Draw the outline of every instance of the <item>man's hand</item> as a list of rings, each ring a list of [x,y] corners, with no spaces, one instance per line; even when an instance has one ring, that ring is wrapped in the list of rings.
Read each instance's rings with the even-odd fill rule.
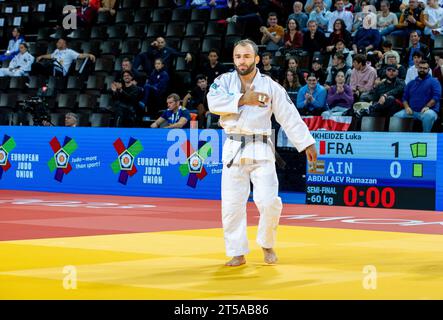
[[[264,107],[269,101],[269,96],[265,93],[259,92],[255,92],[254,90],[254,86],[251,84],[252,85],[248,88],[247,88],[245,92],[239,101],[239,105],[253,105],[261,107]]]
[[[378,102],[379,104],[383,105],[385,102],[386,101],[385,96],[382,95],[379,99]]]
[[[308,146],[305,150],[308,162],[310,162],[314,165],[313,166],[315,170],[317,163],[317,153],[316,149],[315,144],[311,144],[313,145]]]
[[[407,21],[408,21],[413,24],[415,24],[417,22],[412,15],[409,15]]]
[[[185,59],[186,62],[189,63],[192,61],[192,55],[189,53],[187,53]]]
[[[89,54],[89,59],[94,63],[96,61],[96,57],[92,54]]]
[[[409,107],[405,107],[405,110],[408,115],[412,115],[413,114],[413,110]]]
[[[422,108],[421,113],[424,113],[430,109],[430,108],[426,106]]]

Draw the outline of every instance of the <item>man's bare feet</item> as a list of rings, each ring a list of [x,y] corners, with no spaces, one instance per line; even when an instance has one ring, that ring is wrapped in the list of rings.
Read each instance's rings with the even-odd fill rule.
[[[246,263],[246,260],[244,256],[243,255],[241,256],[236,256],[234,257],[229,261],[225,263],[225,266],[229,266],[233,267],[242,265]]]
[[[272,248],[262,248],[263,250],[264,255],[264,259],[265,263],[270,264],[275,264],[278,260],[278,259],[275,252]]]

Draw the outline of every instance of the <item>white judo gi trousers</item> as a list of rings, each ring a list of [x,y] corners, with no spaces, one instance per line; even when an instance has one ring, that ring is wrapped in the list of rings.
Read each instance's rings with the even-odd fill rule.
[[[247,220],[246,209],[250,191],[250,181],[253,185],[253,199],[260,213],[260,216],[257,235],[257,241],[258,245],[264,248],[273,248],[275,243],[276,233],[282,209],[282,202],[278,195],[278,181],[274,161],[266,160],[260,160],[250,164],[233,164],[229,169],[224,163],[222,174],[222,221],[223,225],[226,250],[227,256],[238,256],[247,254],[249,252],[247,235]]]

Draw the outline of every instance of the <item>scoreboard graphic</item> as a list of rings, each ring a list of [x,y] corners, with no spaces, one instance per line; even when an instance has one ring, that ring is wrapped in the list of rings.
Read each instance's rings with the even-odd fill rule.
[[[335,205],[380,208],[390,208],[436,210],[437,166],[437,135],[433,134],[370,132],[372,133],[348,132],[311,132],[317,142],[318,160],[316,168],[308,163],[307,176],[306,204]]]

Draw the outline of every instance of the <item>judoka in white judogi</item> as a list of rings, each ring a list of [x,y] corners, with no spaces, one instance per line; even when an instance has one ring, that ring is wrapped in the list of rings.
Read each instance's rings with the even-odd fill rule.
[[[240,257],[249,252],[246,231],[246,206],[250,191],[250,182],[254,183],[253,198],[260,213],[257,238],[257,243],[263,248],[273,248],[275,243],[276,231],[282,209],[282,203],[278,193],[278,182],[275,166],[275,157],[272,144],[263,142],[262,136],[270,137],[272,132],[271,127],[271,117],[273,113],[293,144],[301,152],[307,148],[315,154],[315,141],[286,92],[284,88],[267,76],[261,74],[256,67],[256,74],[252,81],[253,90],[266,95],[268,101],[262,105],[239,105],[240,100],[244,94],[241,92],[242,84],[238,71],[223,74],[217,78],[211,86],[207,98],[210,112],[221,116],[220,123],[228,137],[225,142],[223,149],[222,198],[222,218],[227,256]],[[244,148],[240,148],[242,135],[245,142]],[[254,141],[250,140],[254,134],[258,138]]]
[[[28,52],[25,44],[20,44],[20,52],[16,55],[14,57],[10,62],[8,68],[0,68],[0,77],[6,77],[4,76],[14,77],[18,77],[27,75],[31,69],[31,66],[34,61],[34,57]]]

